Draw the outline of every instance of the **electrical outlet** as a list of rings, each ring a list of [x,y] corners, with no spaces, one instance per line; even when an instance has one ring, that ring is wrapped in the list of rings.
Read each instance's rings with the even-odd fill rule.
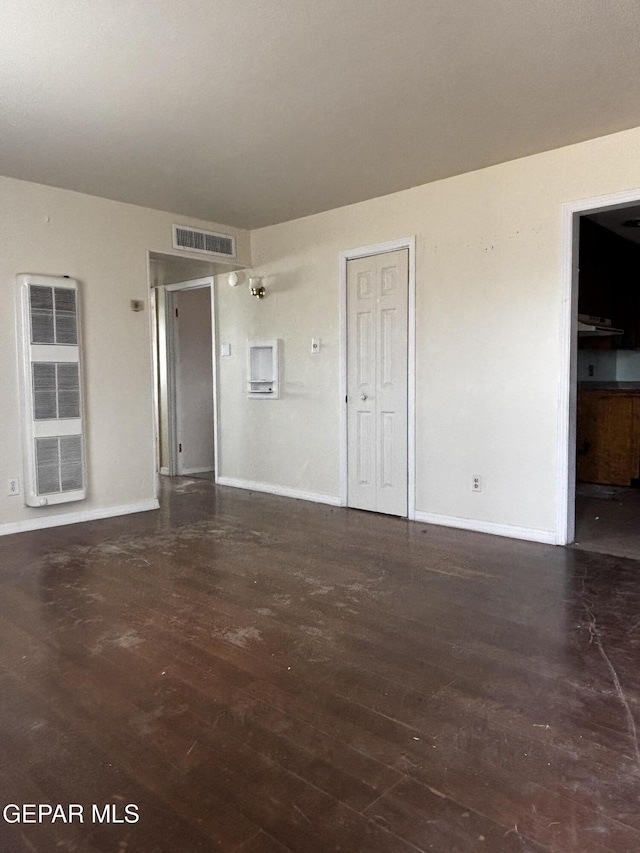
[[[320,340],[312,337],[311,342],[311,354],[316,354],[320,352]]]
[[[595,369],[593,364],[589,364],[588,367],[588,375],[589,377],[593,377],[594,375]]]
[[[18,476],[14,478],[8,478],[7,496],[20,495],[20,480]]]
[[[472,492],[482,492],[482,475],[472,475]]]

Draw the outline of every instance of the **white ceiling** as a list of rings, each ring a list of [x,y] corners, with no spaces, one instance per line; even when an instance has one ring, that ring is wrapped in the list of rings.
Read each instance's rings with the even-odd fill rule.
[[[0,7],[0,173],[228,224],[253,228],[336,207],[521,156],[640,125],[640,2],[634,0],[321,0],[2,0]]]
[[[609,208],[594,214],[588,215],[584,217],[609,230],[626,240],[640,245],[640,228],[636,227],[627,227],[623,224],[630,220],[637,220],[640,216],[640,207],[636,204],[626,206]]]

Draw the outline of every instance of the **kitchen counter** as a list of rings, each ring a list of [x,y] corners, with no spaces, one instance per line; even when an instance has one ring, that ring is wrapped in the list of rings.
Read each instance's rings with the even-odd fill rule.
[[[578,383],[578,388],[581,393],[587,391],[607,391],[640,392],[640,381],[616,382],[600,382],[584,381]]]

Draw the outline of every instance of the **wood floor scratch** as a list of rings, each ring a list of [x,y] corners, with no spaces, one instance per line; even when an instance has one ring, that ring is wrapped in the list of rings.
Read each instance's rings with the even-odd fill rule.
[[[589,622],[590,642],[594,642],[600,653],[611,675],[614,686],[615,692],[624,708],[628,723],[629,732],[631,736],[634,748],[635,758],[640,771],[640,748],[638,742],[637,728],[629,702],[620,682],[617,672],[603,645],[601,633],[595,617],[593,613],[585,603],[584,606],[589,618]]]

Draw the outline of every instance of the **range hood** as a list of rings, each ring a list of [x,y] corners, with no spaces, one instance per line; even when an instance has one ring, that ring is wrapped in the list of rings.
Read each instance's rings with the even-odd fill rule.
[[[583,337],[597,337],[619,335],[625,334],[623,330],[613,327],[610,319],[584,314],[578,314],[578,336]]]

